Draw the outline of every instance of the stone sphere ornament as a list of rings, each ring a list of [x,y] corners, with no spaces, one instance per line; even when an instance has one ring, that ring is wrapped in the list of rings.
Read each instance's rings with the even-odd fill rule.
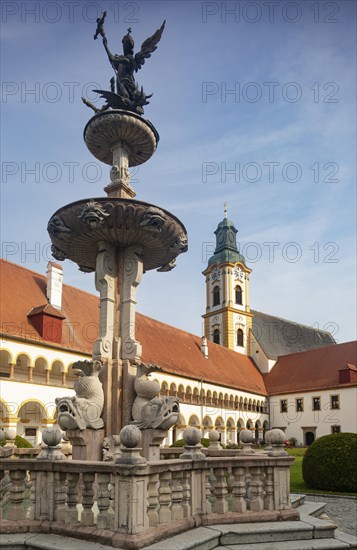
[[[265,443],[270,445],[271,441],[270,443],[271,430],[267,430],[265,433],[264,440],[265,438]]]
[[[220,435],[218,431],[214,429],[209,432],[209,436],[210,443],[212,443],[214,444],[219,442]]]
[[[269,442],[272,445],[284,445],[285,440],[286,438],[285,433],[281,430],[276,428],[271,430],[270,429]]]
[[[127,448],[132,449],[138,447],[141,443],[141,431],[137,426],[133,425],[124,426],[120,432],[120,440],[122,445]]]
[[[6,430],[5,428],[5,436],[7,440],[14,440],[16,436],[16,429],[11,428],[7,428]]]
[[[54,447],[58,445],[61,442],[62,438],[62,432],[60,429],[54,428],[46,428],[42,433],[42,439],[43,443],[49,447]]]
[[[186,428],[183,434],[183,437],[186,442],[188,446],[194,446],[200,443],[201,437],[201,433],[198,428],[192,426],[187,428]]]
[[[249,430],[247,429],[245,429],[240,432],[240,441],[245,444],[249,444],[253,443],[253,439],[254,439],[253,433]]]

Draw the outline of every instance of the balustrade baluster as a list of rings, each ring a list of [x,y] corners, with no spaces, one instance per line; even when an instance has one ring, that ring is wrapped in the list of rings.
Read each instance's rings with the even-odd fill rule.
[[[211,470],[207,468],[206,473],[206,513],[209,514],[212,512],[212,505],[211,501],[212,493],[211,480],[210,482],[211,476]]]
[[[110,529],[111,527],[112,515],[108,513],[110,505],[110,491],[109,487],[110,479],[110,474],[104,473],[98,473],[97,476],[98,489],[97,504],[99,511],[97,518],[97,529]]]
[[[183,484],[182,482],[183,496],[182,504],[183,512],[183,518],[187,518],[191,517],[191,487],[190,483],[191,477],[191,472],[184,469],[183,474]]]
[[[228,504],[226,498],[227,492],[228,494],[227,487],[226,476],[227,470],[224,468],[214,468],[214,474],[216,479],[215,492],[216,499],[215,512],[219,514],[224,514],[228,512]]]
[[[37,472],[34,471],[30,473],[30,479],[32,484],[31,486],[31,490],[30,497],[31,505],[29,515],[29,519],[32,520],[37,519],[36,501],[37,497]]]
[[[67,474],[64,472],[55,472],[54,477],[54,484],[55,482],[54,491],[54,521],[65,521],[66,507],[67,493],[66,482]]]
[[[261,511],[264,509],[263,488],[262,489],[263,484],[261,478],[261,467],[251,467],[250,470],[252,476],[250,486],[251,486],[251,490],[250,509],[253,511]]]
[[[78,500],[78,487],[79,473],[67,473],[67,509],[65,512],[65,523],[78,523],[78,512],[77,508]]]
[[[159,522],[158,508],[159,506],[159,494],[158,490],[159,480],[159,474],[151,474],[149,478],[148,487],[148,513],[147,513],[149,520],[149,527],[157,527]]]
[[[169,523],[171,520],[171,516],[172,516],[170,507],[171,503],[171,489],[170,485],[171,479],[171,471],[160,472],[159,502],[160,506],[159,515],[159,523]]]
[[[269,466],[270,467],[266,467],[265,472],[265,489],[264,508],[268,510],[274,510],[274,491],[273,472],[273,468]]]
[[[25,486],[26,470],[10,470],[9,474],[11,482],[9,488],[9,503],[8,514],[7,519],[17,521],[24,519],[26,517],[26,513],[24,505],[25,491]]]
[[[183,474],[182,470],[178,471],[174,471],[172,474],[173,483],[172,494],[172,506],[171,510],[172,516],[172,521],[179,520],[183,519],[183,510],[182,506],[183,496],[183,489],[182,484]]]
[[[242,513],[246,512],[247,507],[245,497],[246,493],[245,472],[245,468],[239,467],[233,467],[232,471],[233,473],[234,479],[233,494],[234,498],[233,503],[233,511]]]
[[[94,523],[94,514],[92,510],[93,505],[94,501],[94,490],[93,485],[95,478],[95,473],[83,473],[83,494],[82,499],[83,511],[81,515],[81,524],[85,526],[92,526]]]

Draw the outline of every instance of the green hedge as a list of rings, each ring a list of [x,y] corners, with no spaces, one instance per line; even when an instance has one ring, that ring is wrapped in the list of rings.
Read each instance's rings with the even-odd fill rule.
[[[349,433],[336,433],[318,438],[307,450],[302,462],[302,472],[304,481],[307,487],[315,489],[332,491],[351,492],[356,491],[357,483],[357,471],[356,467],[357,457],[357,434]]]
[[[169,447],[183,447],[186,443],[184,439],[180,439],[178,440]],[[201,440],[200,442],[203,447],[208,447],[210,443],[210,440],[207,438],[201,438]]]
[[[15,438],[14,443],[17,448],[33,448],[33,445],[28,441],[24,438],[18,435]]]

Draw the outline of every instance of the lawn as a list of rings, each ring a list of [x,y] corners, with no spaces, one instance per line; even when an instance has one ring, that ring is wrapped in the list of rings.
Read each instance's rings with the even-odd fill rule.
[[[302,474],[302,465],[303,457],[306,451],[306,448],[288,448],[287,451],[290,455],[295,457],[295,462],[291,465],[290,474],[290,489],[291,493],[305,493],[310,494],[317,493],[330,494],[340,496],[357,496],[357,493],[345,493],[333,491],[311,489],[305,486]]]

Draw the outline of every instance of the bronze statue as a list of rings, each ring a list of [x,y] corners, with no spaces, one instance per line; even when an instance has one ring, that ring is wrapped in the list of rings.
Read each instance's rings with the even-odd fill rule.
[[[137,72],[156,49],[157,45],[161,38],[165,25],[165,20],[157,31],[150,37],[144,41],[139,52],[134,55],[134,41],[131,35],[130,27],[122,40],[123,48],[123,55],[113,54],[109,50],[104,28],[104,22],[107,12],[103,12],[102,16],[97,19],[97,27],[94,39],[101,35],[103,40],[103,44],[107,54],[115,75],[110,82],[110,91],[100,90],[93,90],[98,93],[106,100],[106,104],[98,110],[88,99],[82,98],[83,102],[90,107],[96,112],[101,112],[109,108],[116,109],[122,109],[134,112],[140,115],[144,113],[143,106],[149,103],[148,99],[153,95],[148,95],[143,91],[143,87],[139,88],[134,78],[134,71]]]

